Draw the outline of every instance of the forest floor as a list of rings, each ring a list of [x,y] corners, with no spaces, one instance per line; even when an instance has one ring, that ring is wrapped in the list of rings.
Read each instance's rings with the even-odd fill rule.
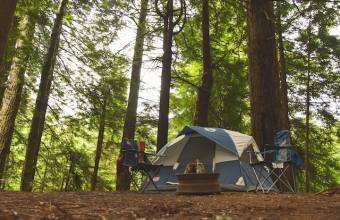
[[[281,193],[271,193],[267,194],[259,193],[249,193],[227,192],[219,195],[199,196],[191,196],[177,195],[173,192],[161,193],[147,193],[143,194],[135,193],[101,192],[65,193],[67,192],[41,193],[0,192],[0,219],[140,219],[214,219],[218,220],[241,219],[314,219],[340,219],[340,195],[324,193],[318,194],[311,194],[299,193],[295,194]]]

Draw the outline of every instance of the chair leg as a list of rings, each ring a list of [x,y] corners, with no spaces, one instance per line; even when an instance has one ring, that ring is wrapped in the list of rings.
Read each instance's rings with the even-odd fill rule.
[[[270,185],[269,189],[264,189],[264,185],[269,178],[270,178],[274,171],[273,169],[271,170],[265,167],[262,169],[266,169],[264,170],[268,171],[264,173],[267,173],[268,172],[268,175],[265,176],[262,172],[263,172],[261,168],[261,170],[259,174],[260,175],[257,175],[256,170],[256,168],[255,170],[253,166],[253,169],[258,182],[257,187],[259,184],[260,188],[261,186],[262,192],[268,192],[272,189],[275,184]],[[259,177],[261,177],[261,175],[264,179],[262,182]],[[258,191],[257,188],[256,191]]]
[[[279,180],[281,175],[282,174],[278,175],[274,172],[274,168],[270,175],[273,175],[277,178],[275,180],[271,185],[268,190],[268,192],[274,187]]]
[[[293,192],[294,192],[294,191],[288,182],[288,185],[287,182],[286,182],[282,179],[280,178],[285,177],[284,173],[285,173],[288,167],[287,167],[281,171],[279,175],[277,175],[274,171],[273,174],[275,175],[276,179],[270,187],[269,190],[279,181],[282,183]]]
[[[145,185],[143,186],[141,186],[143,187],[139,189],[139,192],[144,193],[144,192],[149,185],[150,183],[150,179],[148,178],[149,179]],[[144,172],[143,171],[143,176],[147,176],[148,175]]]
[[[294,192],[294,190],[285,174],[288,169],[288,167],[287,167],[282,171],[282,175],[281,176],[285,179],[279,178],[279,181],[285,185],[291,192]]]
[[[143,174],[148,177],[149,181],[145,184],[141,190],[142,194],[144,192],[149,185],[150,183],[151,182],[156,190],[157,190],[159,194],[160,192],[160,190],[159,189],[153,180],[153,177],[157,175],[159,172],[161,168],[161,167],[156,168],[152,173],[154,174],[152,176],[149,171],[145,171],[144,169]]]
[[[160,191],[156,184],[155,184],[153,180],[153,176],[148,172],[145,171],[145,173],[149,180],[147,184],[143,187],[141,192],[143,193],[146,189],[147,187],[150,183],[150,181],[158,192],[159,194],[160,192]]]
[[[149,185],[151,181],[149,177],[146,172],[142,172],[144,173],[142,174],[148,178],[148,180],[145,185],[140,188],[139,191],[140,193],[144,193],[147,188]]]
[[[136,188],[137,190],[139,188],[138,185],[134,179],[131,173],[130,172],[129,170],[128,172],[128,176],[130,180]]]
[[[253,167],[251,168],[253,169],[257,182],[256,189],[256,193],[258,191],[258,187],[260,186],[263,193],[264,191],[264,189],[260,180],[258,176],[255,168]],[[260,174],[260,176],[262,172],[261,170]]]
[[[297,191],[296,186],[296,180],[295,176],[296,178],[295,174],[295,170],[293,166],[291,167],[293,176],[293,181],[294,187],[293,185],[294,189],[294,193],[295,192]]]

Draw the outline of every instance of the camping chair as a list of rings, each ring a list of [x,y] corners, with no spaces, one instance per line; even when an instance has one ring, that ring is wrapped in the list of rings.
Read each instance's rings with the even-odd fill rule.
[[[288,191],[295,192],[296,188],[295,179],[293,174],[293,183],[291,184],[286,174],[289,172],[293,173],[295,172],[294,167],[290,165],[292,156],[292,151],[293,149],[287,147],[281,147],[274,145],[267,145],[264,152],[265,154],[266,161],[270,162],[271,167],[270,165],[271,170],[270,175],[273,181],[273,182],[269,188],[268,191],[275,185],[280,185],[279,189],[283,190],[282,189],[284,185]]]
[[[147,177],[149,181],[138,190],[143,193],[149,185],[151,182],[156,190],[160,192],[158,188],[153,179],[157,174],[162,166],[163,165],[153,165],[147,157],[147,155],[151,155],[153,154],[148,154],[144,152],[144,147],[139,146],[137,141],[129,139],[124,139],[122,143],[123,165],[128,168],[128,175],[132,183],[138,188],[139,188],[137,183],[133,177],[133,172],[140,172],[143,176]]]
[[[294,150],[291,144],[289,135],[289,131],[284,130],[277,133],[274,138],[274,145],[265,145],[263,152],[260,152],[264,159],[264,163],[266,164],[270,171],[268,176],[264,177],[264,181],[259,181],[259,178],[257,178],[259,187],[263,192],[267,191],[271,191],[275,186],[279,184],[281,191],[284,186],[288,191],[295,192],[296,190],[296,182],[294,173],[296,169],[301,167],[303,163],[301,158],[299,154]],[[270,176],[273,181],[265,191],[263,184]],[[289,172],[293,174],[292,177],[292,185],[287,176]]]
[[[263,160],[263,152],[261,152],[247,151],[249,156],[249,164],[251,167],[255,177],[256,181],[257,181],[255,191],[259,191],[260,190],[263,192],[267,192],[271,190],[276,190],[275,186],[269,188],[265,186],[270,186],[272,185],[272,181],[270,177],[271,170],[269,169],[270,165],[267,161]]]

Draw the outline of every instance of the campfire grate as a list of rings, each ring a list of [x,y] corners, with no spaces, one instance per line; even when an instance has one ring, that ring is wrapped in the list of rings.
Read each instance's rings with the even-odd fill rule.
[[[219,183],[218,182],[219,173],[189,173],[187,174],[177,174],[176,176],[178,180],[177,190],[177,194],[217,194],[221,192]]]

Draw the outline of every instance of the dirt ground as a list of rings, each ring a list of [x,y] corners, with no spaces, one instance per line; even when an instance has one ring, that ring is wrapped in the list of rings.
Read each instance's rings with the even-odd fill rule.
[[[226,192],[219,195],[199,196],[189,196],[177,195],[173,192],[163,193],[159,194],[155,193],[147,193],[143,194],[135,193],[102,192],[64,193],[57,192],[53,193],[33,193],[11,192],[0,192],[0,219],[140,219],[214,219],[218,220],[241,219],[319,219],[327,220],[334,219],[340,219],[340,195],[318,194],[275,194]]]

